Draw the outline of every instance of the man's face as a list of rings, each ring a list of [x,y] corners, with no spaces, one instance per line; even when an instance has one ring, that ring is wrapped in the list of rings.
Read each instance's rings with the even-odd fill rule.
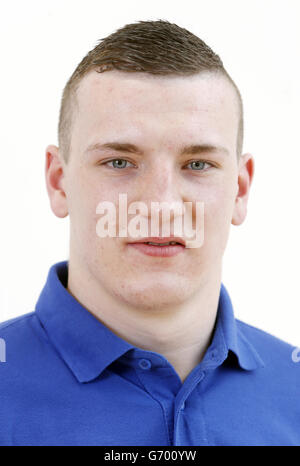
[[[82,79],[78,91],[78,107],[72,132],[72,141],[69,162],[64,168],[64,187],[70,222],[70,266],[78,267],[87,280],[92,280],[96,287],[130,306],[147,309],[158,309],[162,306],[180,304],[193,297],[210,278],[219,277],[223,255],[227,241],[231,223],[242,223],[234,220],[238,191],[239,165],[236,153],[237,136],[239,117],[237,98],[234,90],[224,77],[202,74],[190,77],[161,77],[140,73],[129,73],[114,71],[99,73],[92,71]],[[204,205],[204,242],[200,248],[185,248],[181,253],[171,257],[155,257],[146,255],[127,244],[134,239],[127,237],[99,237],[95,231],[100,215],[95,211],[100,201],[110,201],[118,207],[119,193],[126,193],[128,205],[135,201],[144,202],[149,208],[149,223],[151,214],[150,208],[151,202],[191,202],[202,201]],[[143,155],[115,150],[86,150],[95,143],[104,144],[110,142],[131,143],[139,148]],[[182,147],[190,145],[209,145],[224,148],[216,151],[207,150],[200,154],[180,154]],[[207,162],[198,170],[192,162],[196,160]],[[119,158],[128,162],[105,163]]]

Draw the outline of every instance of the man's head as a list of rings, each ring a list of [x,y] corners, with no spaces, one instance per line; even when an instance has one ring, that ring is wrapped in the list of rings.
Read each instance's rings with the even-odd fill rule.
[[[46,153],[46,173],[47,187],[53,212],[60,218],[70,214],[70,268],[78,274],[83,285],[91,284],[99,299],[105,295],[132,307],[156,310],[182,304],[195,297],[205,283],[219,279],[223,254],[225,249],[231,224],[239,225],[245,218],[250,184],[253,176],[253,157],[249,154],[241,155],[242,139],[242,106],[238,91],[223,68],[220,59],[199,39],[187,31],[167,22],[157,21],[129,25],[107,38],[106,43],[88,54],[78,67],[68,84],[72,89],[71,80],[76,84],[74,93],[65,89],[60,121],[60,147],[48,146]],[[186,249],[180,254],[167,258],[147,256],[129,245],[130,237],[115,237],[99,238],[95,232],[98,219],[97,206],[101,201],[109,201],[117,205],[119,193],[126,193],[128,205],[136,201],[145,203],[149,208],[152,202],[204,202],[204,243],[199,249]],[[190,146],[198,146],[197,150],[182,150]]]
[[[143,21],[127,25],[105,38],[83,58],[65,85],[61,102],[58,130],[58,134],[60,151],[67,162],[71,151],[72,127],[78,108],[76,92],[84,76],[92,70],[102,73],[111,70],[118,70],[130,73],[139,72],[160,76],[190,76],[205,72],[210,72],[224,77],[231,83],[236,92],[237,104],[239,108],[239,119],[237,135],[237,156],[241,156],[243,141],[243,107],[242,98],[238,88],[225,69],[219,56],[199,38],[187,30],[165,20]]]

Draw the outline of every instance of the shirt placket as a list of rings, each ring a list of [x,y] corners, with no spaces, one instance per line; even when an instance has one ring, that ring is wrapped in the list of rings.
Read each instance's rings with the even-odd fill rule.
[[[173,445],[174,410],[175,404],[175,399],[176,395],[181,388],[182,383],[178,375],[171,364],[164,358],[157,355],[153,356],[146,356],[141,354],[141,357],[136,359],[135,364],[136,373],[142,385],[147,393],[161,406],[162,420],[165,426],[166,438],[166,444]]]

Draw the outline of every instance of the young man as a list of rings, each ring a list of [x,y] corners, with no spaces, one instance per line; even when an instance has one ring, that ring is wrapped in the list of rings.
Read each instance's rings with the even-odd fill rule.
[[[188,31],[166,21],[142,21],[124,27],[106,38],[84,57],[65,87],[62,99],[59,126],[59,147],[50,144],[46,150],[46,182],[52,211],[58,217],[70,216],[70,243],[69,260],[53,264],[34,311],[2,323],[0,334],[6,344],[6,362],[1,363],[0,444],[8,445],[300,445],[300,412],[298,400],[299,367],[291,358],[292,346],[235,318],[229,295],[221,280],[222,260],[231,224],[240,225],[246,217],[247,203],[254,170],[252,154],[242,154],[243,126],[242,100],[238,89],[224,68],[220,58],[201,40]],[[140,226],[150,225],[156,213],[163,214],[162,203],[192,205],[190,219],[197,224],[200,211],[204,237],[197,247],[190,247],[186,234],[174,235],[176,212],[170,217],[171,234],[145,234],[136,238],[133,227],[124,234],[114,234],[124,215],[124,206],[119,204],[120,194],[126,197],[127,206],[144,206]],[[116,206],[118,215],[112,216],[108,236],[103,234],[101,216],[108,205]],[[197,211],[197,202],[204,207]]]

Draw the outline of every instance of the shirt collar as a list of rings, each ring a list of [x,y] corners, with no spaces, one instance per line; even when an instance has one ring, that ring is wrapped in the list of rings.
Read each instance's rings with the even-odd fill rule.
[[[68,275],[68,261],[61,261],[51,266],[46,282],[40,294],[35,307],[35,311],[50,340],[62,358],[75,375],[79,382],[88,382],[100,375],[107,366],[131,350],[137,348],[116,335],[96,318],[71,295],[66,288]],[[263,364],[262,360],[254,348],[237,327],[229,295],[223,284],[221,284],[220,295],[216,323],[213,338],[209,350],[222,346],[226,358],[229,349],[237,355],[239,365],[244,369],[251,370]]]
[[[243,332],[240,326],[239,327],[235,318],[231,300],[227,290],[223,283],[221,283],[220,295],[219,299],[217,315],[217,323],[214,335],[214,341],[222,342],[227,355],[229,350],[233,352],[236,356],[240,367],[246,370],[253,370],[259,367],[264,367],[264,363],[261,357]]]
[[[112,362],[134,347],[130,344],[113,333],[81,305],[66,289],[68,273],[68,260],[53,264],[49,271],[46,283],[39,296],[35,309],[37,316],[41,322],[50,340],[56,348],[63,359],[80,382],[87,382],[98,376]]]

